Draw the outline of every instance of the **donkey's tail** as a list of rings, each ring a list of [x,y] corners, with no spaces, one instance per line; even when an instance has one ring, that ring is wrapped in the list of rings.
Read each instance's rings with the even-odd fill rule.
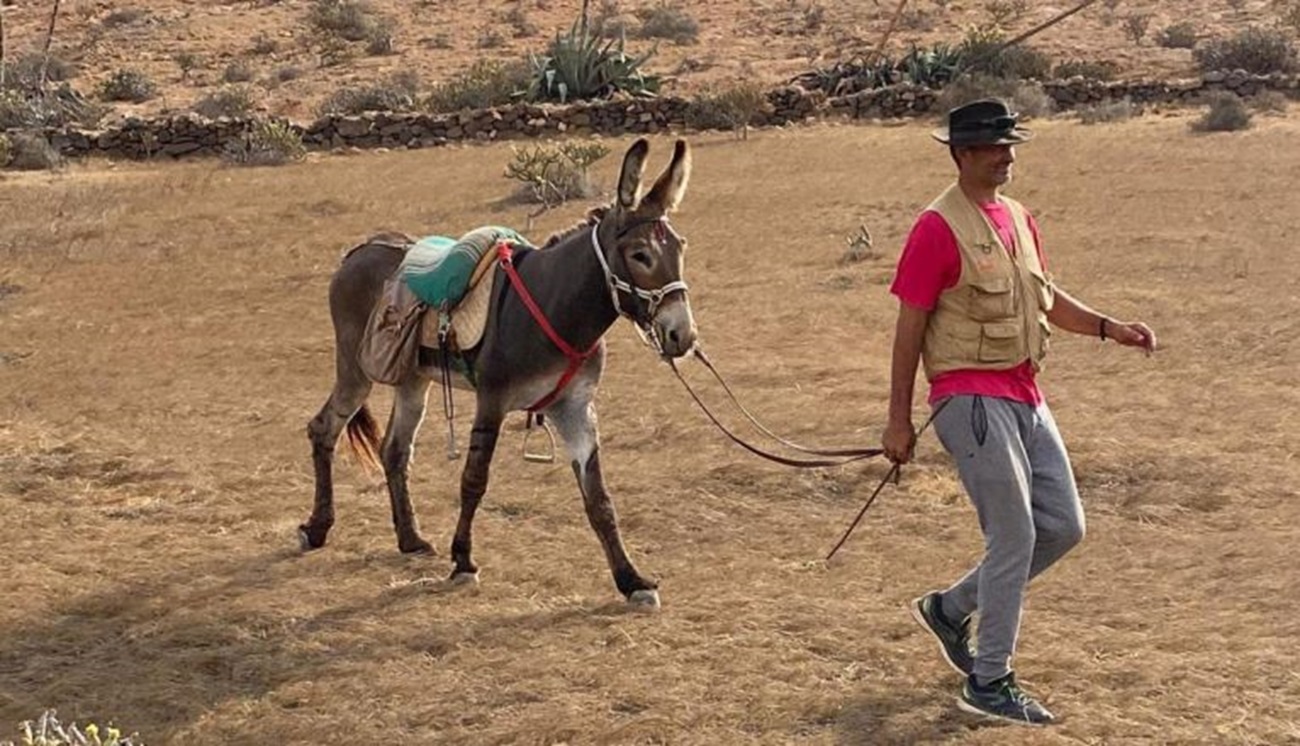
[[[379,426],[366,405],[363,405],[347,423],[346,432],[349,446],[364,468],[368,470],[378,471],[382,470],[379,453],[382,436]]]

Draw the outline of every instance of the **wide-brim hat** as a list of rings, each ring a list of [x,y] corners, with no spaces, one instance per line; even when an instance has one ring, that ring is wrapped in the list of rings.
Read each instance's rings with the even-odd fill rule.
[[[946,126],[935,130],[932,135],[936,140],[954,147],[981,145],[1012,145],[1026,142],[1034,137],[1031,131],[1019,126],[1017,113],[1012,112],[1004,101],[996,99],[981,99],[953,109],[948,114]]]

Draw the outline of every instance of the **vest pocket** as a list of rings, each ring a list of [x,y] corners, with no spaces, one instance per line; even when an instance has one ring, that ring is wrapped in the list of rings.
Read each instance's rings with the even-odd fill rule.
[[[1015,308],[1013,286],[1013,279],[1009,277],[992,277],[972,281],[969,286],[969,316],[975,321],[991,321],[1015,315]]]
[[[1018,322],[981,323],[981,333],[979,345],[978,358],[981,363],[1016,363],[1023,357],[1021,346],[1021,328]]]

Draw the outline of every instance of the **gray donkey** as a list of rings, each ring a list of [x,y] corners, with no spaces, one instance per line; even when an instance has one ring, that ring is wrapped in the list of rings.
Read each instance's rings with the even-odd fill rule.
[[[615,510],[602,478],[594,397],[605,363],[604,335],[620,315],[630,318],[665,357],[681,357],[695,346],[696,330],[682,277],[685,241],[667,221],[686,190],[692,161],[685,141],[677,140],[671,162],[644,197],[640,186],[650,143],[640,138],[624,156],[613,204],[592,210],[582,224],[549,240],[543,249],[524,252],[501,264],[481,344],[463,355],[475,383],[476,406],[467,456],[461,476],[461,508],[452,547],[452,582],[477,582],[478,569],[472,559],[472,521],[488,483],[489,469],[504,416],[518,409],[545,414],[568,449],[588,518],[603,547],[618,590],[633,604],[658,607],[657,584],[637,572],[620,538]],[[363,373],[356,357],[364,330],[384,284],[400,264],[405,251],[377,235],[350,252],[332,278],[328,297],[336,338],[336,381],[327,402],[309,424],[316,483],[313,512],[299,530],[304,550],[322,547],[334,522],[332,466],[335,447],[343,430],[359,457],[383,464],[399,548],[403,553],[430,553],[432,546],[418,534],[406,480],[415,436],[425,412],[428,389],[448,368],[440,350],[422,349],[419,367],[397,385],[388,428],[382,437],[365,403],[374,383]]]

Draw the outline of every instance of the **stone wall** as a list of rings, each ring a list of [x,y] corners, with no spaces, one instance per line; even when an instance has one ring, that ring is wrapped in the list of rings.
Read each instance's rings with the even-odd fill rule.
[[[358,116],[327,116],[305,126],[293,123],[308,149],[430,147],[457,141],[484,141],[598,133],[611,136],[687,129],[693,125],[691,100],[674,97],[581,103],[565,106],[524,104],[451,114],[401,113],[375,113]],[[152,120],[130,119],[102,130],[51,129],[45,135],[63,155],[138,158],[220,154],[227,142],[240,137],[251,125],[251,120],[207,120],[194,115]],[[1246,96],[1273,89],[1293,99],[1300,98],[1300,76],[1279,74],[1258,76],[1239,71],[1207,74],[1190,80],[1099,82],[1078,78],[1042,84],[1059,111],[1127,97],[1138,104],[1189,105],[1212,91],[1227,90]],[[769,110],[755,117],[755,126],[774,126],[817,117],[894,118],[925,116],[937,108],[938,91],[907,83],[831,98],[819,91],[809,92],[791,85],[767,92]]]

